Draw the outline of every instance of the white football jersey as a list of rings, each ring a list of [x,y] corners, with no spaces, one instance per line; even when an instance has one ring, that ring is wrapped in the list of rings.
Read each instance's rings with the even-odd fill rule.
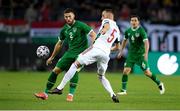
[[[108,55],[110,52],[110,48],[111,50],[112,45],[117,38],[118,43],[120,40],[120,32],[118,27],[115,21],[108,19],[104,19],[102,22],[101,26],[99,30],[99,32],[101,31],[104,25],[104,24],[108,23],[110,24],[110,28],[109,29],[106,33],[102,35],[102,33],[97,39],[94,44],[93,46],[97,48],[99,48],[106,52]]]

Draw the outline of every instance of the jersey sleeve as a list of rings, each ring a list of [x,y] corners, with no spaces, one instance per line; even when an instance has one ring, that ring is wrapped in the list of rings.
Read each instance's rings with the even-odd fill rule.
[[[65,39],[64,30],[63,28],[60,32],[59,36],[58,37],[59,42],[60,41],[64,41]]]
[[[121,38],[119,30],[117,36],[116,34],[117,37],[114,43],[120,43],[120,36]]]
[[[148,40],[147,34],[143,28],[141,30],[141,35],[143,39],[143,41]]]
[[[102,26],[104,26],[104,24],[109,23],[109,20],[108,19],[104,19],[102,22]]]
[[[99,29],[98,34],[100,34],[100,32],[103,28],[106,23],[109,23],[109,20],[108,19],[104,19],[101,23],[101,25]]]

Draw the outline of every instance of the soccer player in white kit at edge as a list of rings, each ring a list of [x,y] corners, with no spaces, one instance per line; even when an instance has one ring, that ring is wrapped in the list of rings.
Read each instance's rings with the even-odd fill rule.
[[[102,22],[101,26],[99,30],[99,33],[94,44],[79,55],[77,59],[71,66],[69,70],[67,71],[58,87],[52,90],[52,94],[56,94],[61,91],[62,91],[65,86],[69,80],[73,77],[78,68],[79,68],[84,65],[87,65],[97,62],[97,66],[98,70],[97,69],[98,76],[105,89],[109,92],[112,99],[114,103],[119,103],[119,101],[111,86],[109,82],[105,76],[105,73],[107,69],[109,60],[110,59],[109,55],[111,50],[115,50],[120,48],[120,33],[119,29],[114,20],[114,15],[111,9],[105,9],[102,13]],[[115,44],[112,48],[113,43],[115,43]]]

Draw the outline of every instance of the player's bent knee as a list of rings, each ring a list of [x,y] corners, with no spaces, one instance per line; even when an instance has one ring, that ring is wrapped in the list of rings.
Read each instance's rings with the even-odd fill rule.
[[[100,80],[104,79],[104,75],[98,74],[98,76],[99,80]]]
[[[102,79],[102,75],[98,74],[99,81],[100,80]]]
[[[125,68],[123,72],[123,74],[127,75],[131,72],[131,68]]]
[[[53,72],[57,74],[57,76],[60,72],[61,74],[61,69],[57,67],[56,66],[53,70]]]
[[[149,70],[145,70],[144,73],[145,75],[151,77],[152,75],[151,71]]]
[[[102,69],[98,69],[97,73],[100,75],[103,75],[105,73],[104,69],[100,68]]]
[[[80,65],[79,61],[76,60],[74,63],[77,68],[81,67],[81,63]]]

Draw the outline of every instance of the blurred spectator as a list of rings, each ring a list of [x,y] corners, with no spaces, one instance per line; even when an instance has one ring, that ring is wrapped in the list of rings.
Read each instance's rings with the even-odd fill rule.
[[[127,20],[130,14],[133,10],[137,10],[138,15],[144,20],[162,22],[160,21],[173,22],[180,22],[180,12],[178,11],[180,6],[180,1],[178,0],[126,0],[122,0],[118,1],[114,0],[93,0],[95,1],[87,0],[0,0],[0,18],[11,19],[23,19],[23,18],[31,22],[35,20],[37,20],[36,17],[38,15],[38,20],[47,21],[53,20],[54,21],[59,20],[63,20],[63,13],[64,9],[68,8],[73,8],[77,11],[78,17],[82,20],[93,21],[97,21],[101,18],[99,18],[99,13],[102,9],[107,8],[112,8],[116,11],[118,16],[123,20]],[[31,7],[34,3],[35,7]]]
[[[164,8],[162,8],[158,10],[157,16],[159,21],[170,21],[171,19],[171,14]]]
[[[38,13],[36,9],[35,10],[35,5],[33,4],[32,3],[26,11],[25,14],[24,19],[28,21],[28,23],[32,23],[32,22],[37,20],[38,16]]]
[[[122,7],[121,11],[120,12],[120,18],[123,20],[128,20],[130,15],[130,9],[128,5],[127,4],[123,4]]]
[[[49,1],[45,1],[42,6],[40,10],[40,19],[39,17],[40,21],[50,21],[51,19],[51,9],[50,2]]]
[[[13,18],[15,19],[19,19],[24,17],[25,12],[26,8],[24,2],[25,1],[19,0],[12,0],[12,4],[13,10],[12,9],[13,13]]]

